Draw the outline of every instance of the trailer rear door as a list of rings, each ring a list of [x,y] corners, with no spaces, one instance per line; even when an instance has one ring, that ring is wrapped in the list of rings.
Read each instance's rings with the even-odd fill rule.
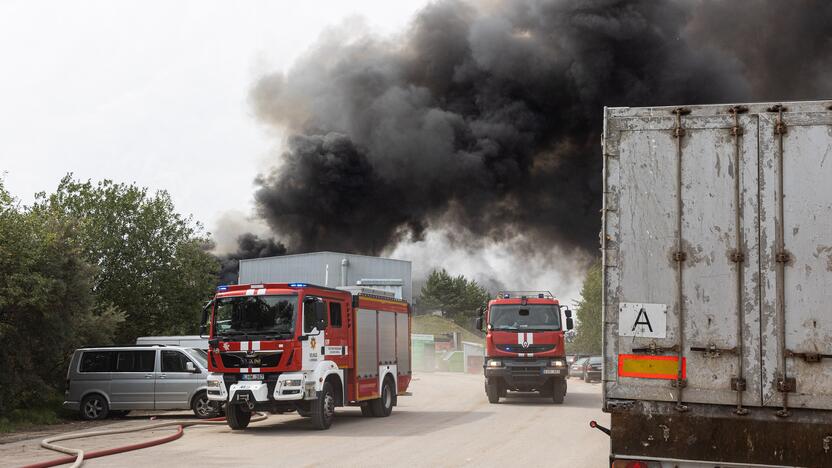
[[[762,284],[762,321],[763,401],[766,406],[783,406],[783,395],[777,384],[784,380],[788,406],[832,409],[832,314],[829,307],[832,302],[832,169],[832,112],[786,103],[784,111],[760,114],[761,202],[761,271],[766,279]],[[776,131],[778,123],[782,123],[781,131]],[[778,299],[778,289],[782,295],[782,301]]]
[[[832,294],[832,191],[829,187],[832,173],[830,112],[820,103],[791,103],[783,113],[765,104],[742,106],[699,106],[687,109],[668,108],[606,109],[604,145],[604,217],[603,236],[605,340],[605,398],[675,401],[682,391],[682,402],[737,404],[740,396],[742,406],[779,405],[783,395],[777,388],[788,389],[790,376],[796,378],[796,392],[790,392],[791,404],[828,409],[832,403],[832,358],[809,363],[804,357],[784,357],[778,340],[784,340],[787,352],[815,359],[832,351],[832,317],[822,308]],[[785,123],[783,138],[785,217],[783,237],[789,257],[778,256],[778,178],[781,134],[774,131],[780,121]],[[784,292],[785,328],[777,304],[778,283]],[[785,261],[781,282],[777,258]],[[787,379],[783,379],[782,364],[785,358]]]

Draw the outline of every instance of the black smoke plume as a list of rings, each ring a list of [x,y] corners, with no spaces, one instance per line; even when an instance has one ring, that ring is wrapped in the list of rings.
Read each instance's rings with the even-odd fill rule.
[[[261,78],[250,94],[259,119],[290,132],[278,169],[258,177],[256,199],[260,213],[293,251],[332,249],[375,254],[405,238],[419,239],[428,228],[442,228],[458,236],[497,240],[520,237],[541,248],[557,246],[564,251],[592,252],[597,246],[600,221],[602,107],[829,98],[832,2],[724,1],[523,0],[484,2],[445,0],[424,7],[404,34],[391,39],[374,36],[351,23],[328,31],[287,73],[275,73]]]
[[[236,284],[238,279],[239,263],[240,260],[284,255],[288,252],[286,248],[282,243],[278,242],[271,238],[262,238],[250,233],[246,233],[237,238],[238,247],[237,251],[226,255],[219,256],[220,264],[220,269],[219,278],[220,284]]]

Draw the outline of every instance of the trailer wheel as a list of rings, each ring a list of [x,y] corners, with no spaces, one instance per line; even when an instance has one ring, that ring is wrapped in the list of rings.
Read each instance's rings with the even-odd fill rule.
[[[500,387],[496,379],[486,379],[485,386],[486,394],[488,398],[489,403],[494,404],[499,403],[500,395]]]
[[[311,421],[314,428],[318,430],[323,430],[327,429],[331,426],[335,411],[335,397],[331,383],[327,381],[323,385],[322,390],[318,398],[312,401],[311,408]]]
[[[552,397],[553,403],[558,404],[562,404],[567,390],[567,384],[565,379],[554,378],[552,386]]]
[[[228,426],[233,430],[241,430],[246,428],[249,424],[252,414],[250,411],[244,410],[242,405],[238,404],[229,404],[226,409],[226,417]]]
[[[392,412],[395,396],[395,392],[393,384],[390,379],[385,379],[383,383],[381,397],[377,399],[372,400],[369,405],[374,417],[388,417]]]

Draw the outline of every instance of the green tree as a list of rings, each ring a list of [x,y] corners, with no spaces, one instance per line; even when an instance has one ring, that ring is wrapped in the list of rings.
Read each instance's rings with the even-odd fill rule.
[[[432,271],[421,290],[419,306],[421,310],[432,309],[441,311],[443,315],[453,320],[460,325],[470,329],[478,307],[486,303],[489,298],[488,292],[475,281],[466,279],[463,275],[452,276],[444,269]]]
[[[586,275],[581,291],[581,298],[577,305],[576,314],[577,321],[575,337],[570,347],[570,352],[586,354],[600,354],[602,343],[602,278],[600,261],[590,268]]]
[[[210,242],[202,236],[202,226],[177,213],[167,191],[150,194],[147,189],[134,185],[118,184],[108,180],[97,183],[74,181],[70,174],[63,178],[54,194],[38,194],[35,211],[57,218],[70,219],[75,222],[75,234],[84,259],[96,267],[91,287],[98,307],[112,306],[125,313],[126,320],[118,327],[116,339],[121,342],[132,342],[140,335],[195,333],[201,308],[215,286],[219,263],[206,249]]]
[[[96,268],[85,260],[74,233],[77,226],[66,218],[46,216],[41,212],[20,207],[5,189],[0,178],[0,288],[0,339],[5,351],[0,354],[0,416],[9,415],[13,408],[39,406],[61,386],[68,358],[73,349],[83,344],[111,342],[116,328],[125,318],[112,307],[96,304],[92,294],[92,286]]]

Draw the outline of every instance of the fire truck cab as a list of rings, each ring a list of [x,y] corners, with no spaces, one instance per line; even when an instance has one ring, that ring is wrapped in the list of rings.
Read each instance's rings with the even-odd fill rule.
[[[480,308],[476,326],[481,330],[485,325],[486,337],[486,354],[484,362],[485,390],[490,403],[498,403],[501,397],[505,397],[508,390],[524,392],[537,391],[543,397],[551,398],[554,403],[562,404],[567,388],[566,380],[568,372],[564,347],[564,329],[561,319],[561,311],[565,317],[565,330],[573,329],[572,311],[563,308],[549,291],[501,291],[487,306]]]
[[[384,417],[390,415],[399,395],[405,394],[411,379],[410,332],[410,312],[408,302],[386,296],[386,292],[357,287],[344,290],[299,283],[276,283],[220,286],[214,298],[204,311],[203,323],[207,323],[209,338],[209,360],[208,395],[210,400],[226,402],[227,423],[233,429],[247,428],[253,411],[287,412],[294,411],[310,419],[316,429],[329,429],[337,406],[360,406],[364,416]]]

